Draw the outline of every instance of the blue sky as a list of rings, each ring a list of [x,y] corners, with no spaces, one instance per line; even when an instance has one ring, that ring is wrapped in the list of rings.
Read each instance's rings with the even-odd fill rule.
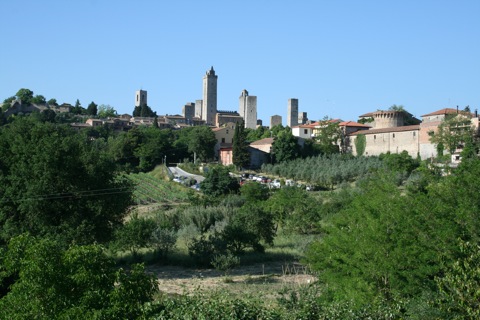
[[[288,98],[299,98],[299,111],[307,112],[310,119],[317,120],[326,116],[356,121],[359,115],[398,104],[417,116],[443,108],[469,105],[474,111],[480,104],[480,1],[420,1],[341,1],[265,1],[218,1],[202,0],[153,1],[91,0],[66,1],[2,0],[0,4],[0,33],[3,46],[0,52],[0,100],[12,96],[21,88],[27,88],[50,99],[74,104],[77,98],[85,108],[91,101],[112,106],[120,113],[133,112],[135,91],[141,88],[148,91],[148,104],[159,114],[180,114],[184,104],[202,98],[202,76],[213,65],[218,76],[218,110],[238,110],[238,96],[244,88],[258,97],[258,116],[268,126],[270,115],[281,114],[285,125]]]

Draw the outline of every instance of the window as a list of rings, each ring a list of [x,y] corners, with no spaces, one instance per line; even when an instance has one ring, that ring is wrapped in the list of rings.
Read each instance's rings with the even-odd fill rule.
[[[304,129],[304,133],[305,135],[308,134],[308,130],[306,129]]]
[[[376,140],[376,135],[374,135],[374,140]]]
[[[395,134],[393,132],[392,137],[395,138]]]
[[[222,138],[222,143],[225,143],[225,138]]]
[[[227,128],[226,133],[227,134],[229,134],[229,130]]]
[[[416,132],[413,132],[413,136],[415,137],[416,136]]]

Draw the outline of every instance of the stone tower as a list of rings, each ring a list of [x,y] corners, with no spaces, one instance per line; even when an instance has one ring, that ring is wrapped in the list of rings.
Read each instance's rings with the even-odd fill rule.
[[[195,103],[195,117],[201,119],[202,119],[202,110],[203,100],[196,100]]]
[[[287,125],[291,128],[298,125],[298,99],[292,98],[293,99],[288,99],[287,118]]]
[[[215,121],[217,110],[217,81],[218,77],[215,73],[212,65],[210,70],[206,72],[206,74],[203,78],[203,93],[202,114],[202,118],[206,123],[208,125],[215,125]]]
[[[376,129],[385,128],[397,127],[405,125],[404,124],[404,119],[405,113],[402,111],[393,111],[388,110],[390,111],[377,111],[373,113],[374,124],[374,128]]]
[[[239,98],[239,112],[240,116],[244,119],[245,128],[256,129],[257,119],[257,96],[249,96],[248,92],[247,90],[243,90]]]
[[[182,111],[183,116],[185,119],[186,124],[191,124],[195,114],[195,108],[196,104],[191,102],[186,104],[183,106]]]
[[[135,107],[139,107],[146,106],[147,104],[147,91],[143,90],[139,90],[137,91],[136,92],[135,103]]]
[[[282,123],[282,117],[279,115],[273,115],[272,117],[271,115],[270,122],[270,129],[277,125],[281,125]]]

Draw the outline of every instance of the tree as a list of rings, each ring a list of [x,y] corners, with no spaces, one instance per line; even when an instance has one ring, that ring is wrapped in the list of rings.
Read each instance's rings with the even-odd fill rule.
[[[458,114],[452,117],[446,117],[438,127],[438,131],[433,133],[430,137],[430,142],[438,145],[442,145],[451,154],[455,152],[457,148],[462,147],[464,143],[474,135],[472,125],[470,120],[471,116],[464,114]]]
[[[98,106],[98,110],[97,114],[99,118],[104,118],[115,117],[117,116],[117,112],[112,106],[108,105],[103,105]]]
[[[87,114],[94,116],[96,116],[98,111],[98,108],[97,103],[96,105],[93,101],[88,105],[87,110]]]
[[[140,218],[135,214],[131,219],[126,222],[121,228],[117,229],[115,236],[115,248],[121,250],[127,250],[131,252],[133,256],[137,256],[139,249],[149,247],[151,243],[152,239],[152,234],[156,228],[156,224],[152,219]]]
[[[188,151],[196,154],[197,159],[201,161],[205,162],[210,159],[213,159],[214,155],[214,148],[217,142],[215,135],[211,128],[207,126],[196,126],[190,131],[189,138],[188,147]]]
[[[440,296],[437,302],[441,310],[452,319],[480,319],[480,313],[479,303],[480,299],[480,291],[477,289],[480,288],[480,245],[468,242],[460,241],[460,245],[461,257],[445,270],[445,274],[441,277],[435,278],[440,292]]]
[[[298,145],[298,141],[297,137],[293,136],[290,130],[286,130],[279,132],[277,136],[274,140],[272,147],[272,149],[276,162],[283,162],[295,159],[300,155],[300,146]]]
[[[48,106],[52,107],[53,106],[58,106],[57,100],[53,98],[49,99],[47,102]]]
[[[71,109],[71,113],[80,115],[81,114],[85,114],[86,110],[82,107],[80,102],[78,98],[73,108]]]
[[[319,121],[319,128],[315,137],[315,141],[319,144],[323,154],[330,154],[339,152],[339,146],[344,146],[343,134],[338,122],[325,117],[324,119]]]
[[[363,134],[358,134],[356,137],[355,141],[355,145],[356,151],[357,156],[363,156],[366,146],[366,136]]]
[[[7,249],[1,259],[0,275],[14,277],[15,280],[8,293],[0,299],[0,318],[7,319],[134,319],[146,316],[144,307],[145,303],[152,301],[154,295],[158,290],[154,277],[145,273],[142,265],[133,265],[130,270],[116,269],[114,259],[107,255],[102,247],[96,244],[87,246],[71,245],[67,248],[62,244],[47,238],[38,238],[27,235],[22,235],[11,239]]]
[[[43,105],[47,104],[45,97],[42,95],[36,95],[31,99],[31,103],[39,105]]]
[[[115,164],[107,152],[107,146],[103,140],[91,140],[66,126],[59,126],[48,122],[42,123],[33,117],[19,117],[7,126],[0,127],[0,199],[0,244],[14,236],[28,231],[33,235],[50,235],[66,242],[74,241],[78,243],[107,242],[111,237],[114,229],[120,225],[132,200],[132,185],[127,179],[117,175]]]
[[[200,187],[202,192],[208,196],[217,197],[231,193],[236,193],[239,189],[239,184],[237,180],[229,175],[229,171],[227,167],[219,166],[211,166],[205,174],[205,178]]]
[[[443,209],[445,204],[441,197],[436,197],[432,194],[419,193],[402,195],[392,178],[385,172],[380,172],[364,183],[361,191],[346,208],[340,211],[328,221],[323,222],[325,237],[310,246],[306,254],[307,260],[314,269],[320,271],[320,281],[328,285],[329,292],[324,295],[335,300],[347,301],[351,300],[360,305],[376,300],[390,302],[398,298],[407,298],[435,290],[434,276],[441,272],[441,261],[448,261],[455,252],[454,243],[459,230],[449,208]],[[446,192],[450,194],[456,189],[442,190],[440,194]]]
[[[23,88],[18,91],[17,90],[16,96],[21,102],[24,105],[29,105],[32,103],[33,95],[33,91]]]
[[[233,156],[233,164],[238,167],[241,168],[247,167],[250,163],[250,155],[248,151],[248,144],[246,140],[246,136],[243,119],[241,122],[236,124],[233,139],[233,146],[232,150]]]

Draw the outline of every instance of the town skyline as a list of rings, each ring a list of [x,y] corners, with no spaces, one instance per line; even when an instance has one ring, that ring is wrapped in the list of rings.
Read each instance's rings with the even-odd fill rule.
[[[473,111],[480,105],[480,93],[475,75],[480,71],[479,23],[475,16],[480,10],[480,3],[471,0],[453,3],[433,1],[388,3],[378,1],[330,3],[306,1],[300,3],[280,2],[276,6],[248,1],[241,4],[186,1],[179,3],[89,1],[68,4],[52,0],[39,3],[32,0],[0,3],[0,10],[8,13],[0,23],[8,49],[0,53],[0,93],[2,100],[15,94],[19,88],[28,88],[45,97],[72,104],[78,99],[85,108],[91,101],[112,106],[120,113],[132,113],[134,106],[134,91],[141,89],[149,91],[149,106],[159,114],[180,114],[183,105],[202,98],[202,75],[213,65],[218,75],[218,110],[238,110],[238,99],[244,89],[257,98],[258,119],[268,124],[270,116],[280,114],[285,125],[288,98],[299,98],[299,112],[306,112],[312,121],[325,117],[353,120],[364,113],[400,105],[417,117],[438,109],[470,106]]]

